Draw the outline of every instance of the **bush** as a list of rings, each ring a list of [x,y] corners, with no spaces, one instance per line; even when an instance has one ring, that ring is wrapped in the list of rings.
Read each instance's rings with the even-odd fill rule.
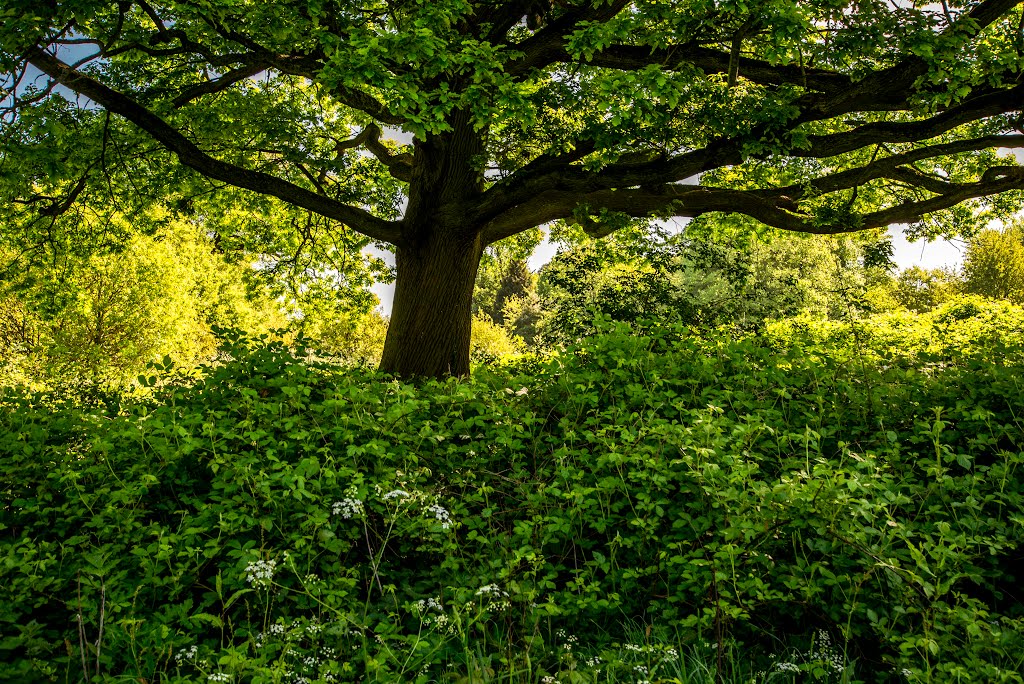
[[[1021,370],[1022,333],[972,336],[980,345],[998,339],[1001,351],[935,358],[897,327],[866,337],[892,346],[860,352],[840,333],[794,327],[788,334],[732,340],[665,329],[634,337],[625,326],[605,327],[603,334],[559,357],[532,363],[530,375],[483,368],[473,380],[403,384],[364,370],[301,361],[305,351],[233,340],[226,361],[189,385],[166,385],[151,399],[96,409],[62,405],[47,395],[7,394],[0,404],[0,535],[5,580],[0,585],[0,679],[25,682],[112,678],[176,681],[487,681],[500,674],[514,681],[596,681],[601,667],[612,681],[679,677],[679,652],[652,644],[655,636],[669,632],[679,647],[742,659],[745,675],[775,681],[792,671],[817,681],[836,681],[855,665],[870,681],[1020,681],[1023,612],[1017,592],[1024,519]],[[773,659],[816,633],[824,636],[783,663]],[[966,323],[953,317],[944,322],[952,331]]]

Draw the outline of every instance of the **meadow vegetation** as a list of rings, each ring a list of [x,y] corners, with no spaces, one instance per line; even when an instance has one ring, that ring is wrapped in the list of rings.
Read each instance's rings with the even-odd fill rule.
[[[194,372],[169,362],[151,366],[134,391],[109,391],[81,397],[8,388],[0,400],[0,546],[4,580],[0,585],[0,679],[7,681],[466,682],[1019,682],[1024,664],[1024,612],[1019,594],[1024,518],[1024,310],[1010,303],[963,297],[926,313],[884,313],[844,321],[795,316],[747,333],[598,319],[596,333],[556,354],[531,354],[478,366],[473,378],[403,382],[358,367],[325,361],[301,345],[222,332],[218,359]]]

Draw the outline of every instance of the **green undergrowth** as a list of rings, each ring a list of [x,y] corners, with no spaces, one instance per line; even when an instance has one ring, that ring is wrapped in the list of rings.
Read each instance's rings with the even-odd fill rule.
[[[8,391],[0,401],[0,681],[275,682],[676,682],[1021,681],[1024,490],[1024,328],[1016,308],[1000,318],[952,309],[910,322],[878,321],[821,328],[799,321],[739,340],[676,329],[635,334],[616,326],[562,355],[479,370],[471,381],[402,383],[362,370],[325,365],[277,344],[228,340],[224,362],[195,378],[161,384],[152,396],[82,405],[57,397]]]

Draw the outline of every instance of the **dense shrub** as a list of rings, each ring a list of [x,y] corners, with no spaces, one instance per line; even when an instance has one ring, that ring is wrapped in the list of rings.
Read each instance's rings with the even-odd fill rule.
[[[234,340],[225,362],[194,381],[167,385],[151,398],[93,410],[60,403],[54,397],[8,394],[0,403],[0,680],[25,682],[113,678],[155,681],[485,681],[499,675],[527,680],[593,681],[627,665],[585,660],[629,640],[652,639],[630,653],[654,659],[619,675],[619,681],[639,681],[679,654],[655,649],[653,635],[672,633],[678,642],[750,663],[750,672],[784,673],[769,658],[816,632],[839,655],[785,663],[813,681],[834,681],[854,669],[869,681],[1021,681],[1022,621],[1018,571],[1024,527],[1022,358],[1024,330],[960,310],[930,324],[938,337],[976,326],[1000,327],[1000,335],[969,334],[971,353],[901,342],[904,328],[815,331],[804,325],[744,340],[698,337],[680,328],[636,336],[617,326],[562,356],[478,372],[472,381],[401,383],[364,371],[305,362],[301,350]]]

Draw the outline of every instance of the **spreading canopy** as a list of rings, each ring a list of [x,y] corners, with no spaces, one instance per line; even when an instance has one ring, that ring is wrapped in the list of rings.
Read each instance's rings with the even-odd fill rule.
[[[410,0],[0,0],[0,46],[4,71],[2,189],[7,198],[7,222],[36,227],[113,189],[118,172],[133,198],[169,182],[192,183],[197,195],[225,185],[257,193],[333,226],[393,245],[398,257],[398,293],[382,366],[400,372],[463,373],[472,278],[483,246],[560,218],[600,236],[636,217],[736,213],[779,229],[836,234],[939,217],[954,231],[988,208],[1007,209],[1020,200],[1024,171],[1007,152],[1023,148],[1024,22],[1018,0],[946,1],[884,0]],[[436,345],[431,327],[457,340],[431,361],[400,359],[399,348]],[[191,173],[175,177],[168,157],[173,154]],[[413,135],[411,145],[394,142],[398,129]]]

